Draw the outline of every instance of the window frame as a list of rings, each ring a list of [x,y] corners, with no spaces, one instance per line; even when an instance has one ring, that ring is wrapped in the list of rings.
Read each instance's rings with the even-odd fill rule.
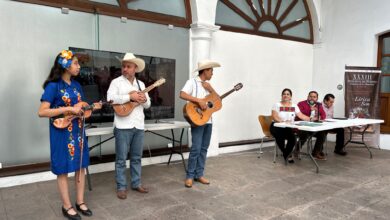
[[[378,50],[377,67],[382,67],[382,58],[386,57],[390,57],[390,54],[384,54],[382,53],[383,49],[383,42],[385,38],[390,38],[390,32],[386,32],[388,33],[383,34],[378,37]],[[390,76],[390,73],[386,74],[382,74],[382,76]]]
[[[380,127],[381,133],[389,134],[390,132],[390,117],[388,116],[390,111],[390,93],[382,93],[380,90],[381,107],[380,105],[381,118],[385,120],[385,123],[381,124]],[[388,32],[383,34],[378,37],[378,47],[377,62],[377,66],[378,68],[382,68],[382,58],[385,57],[390,57],[390,54],[382,54],[383,48],[383,42],[385,38],[390,38],[390,32]],[[383,74],[382,72],[381,77],[381,82],[379,83],[382,83],[382,78],[385,77],[390,77],[390,73]]]
[[[274,13],[270,15],[272,10],[271,5],[272,0],[264,0],[267,1],[267,8],[261,7],[263,6],[263,0],[254,0],[259,2],[261,13],[261,17],[251,3],[251,0],[246,0],[246,2],[251,9],[257,20],[255,21],[247,15],[240,9],[228,0],[217,0],[224,4],[228,7],[238,15],[253,26],[253,29],[247,29],[221,24],[215,23],[220,26],[221,26],[221,30],[229,31],[262,36],[266,37],[282,39],[296,41],[300,42],[313,44],[314,40],[313,29],[313,25],[310,11],[306,0],[302,0],[307,14],[307,16],[287,24],[283,26],[281,24],[294,7],[298,2],[298,0],[293,0],[289,6],[285,10],[281,15],[279,19],[277,19],[280,12],[279,10],[282,0],[277,0],[277,3],[275,7]],[[310,39],[306,39],[283,34],[282,32],[296,26],[300,24],[305,21],[309,22],[309,29]],[[276,29],[279,30],[277,34],[261,31],[258,30],[261,25],[265,21],[272,21],[275,25]]]
[[[16,0],[16,1],[47,6],[60,8],[64,7],[72,10],[90,13],[95,14],[105,15],[117,17],[125,17],[132,20],[136,20],[143,21],[160,24],[171,24],[178,27],[182,27],[189,28],[192,22],[192,18],[190,4],[190,0],[184,0],[186,17],[185,18],[153,12],[142,10],[133,10],[127,8],[127,3],[132,0],[117,0],[119,6],[111,5],[103,3],[89,1],[87,0],[22,0]]]

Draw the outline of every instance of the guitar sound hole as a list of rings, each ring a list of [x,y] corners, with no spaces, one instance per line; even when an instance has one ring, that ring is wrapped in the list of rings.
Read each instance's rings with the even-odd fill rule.
[[[202,110],[200,108],[196,108],[196,111],[200,116],[201,119],[203,117]]]
[[[213,103],[211,102],[207,102],[208,109],[209,108],[213,108]]]

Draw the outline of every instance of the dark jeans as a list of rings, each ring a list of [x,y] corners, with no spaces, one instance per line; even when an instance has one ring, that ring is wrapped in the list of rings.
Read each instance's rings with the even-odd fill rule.
[[[324,144],[327,133],[327,131],[319,131],[313,136],[316,137],[316,141],[312,152],[314,154],[321,152],[323,148],[323,144]],[[311,133],[312,132],[300,131],[298,135],[299,135],[300,141],[300,145],[303,146]]]
[[[283,153],[285,160],[292,151],[296,143],[296,137],[292,129],[290,128],[282,128],[276,127],[275,128],[274,123],[272,123],[270,129],[270,131],[274,138],[278,146]],[[287,140],[287,145],[285,144],[285,140]]]
[[[344,128],[338,128],[331,130],[327,131],[327,133],[336,133],[336,140],[335,151],[339,151],[343,150],[344,146]]]
[[[135,128],[129,129],[120,129],[114,128],[116,157],[115,162],[116,180],[117,186],[117,190],[127,190],[127,183],[125,171],[126,169],[126,161],[129,154],[130,154],[130,165],[131,187],[136,188],[141,185],[141,161],[143,150],[144,130],[140,130]]]
[[[207,154],[208,149],[210,142],[212,130],[212,124],[204,124],[206,125],[195,127],[191,127],[192,144],[189,155],[188,162],[186,178],[188,179],[199,178],[204,176],[204,172]]]

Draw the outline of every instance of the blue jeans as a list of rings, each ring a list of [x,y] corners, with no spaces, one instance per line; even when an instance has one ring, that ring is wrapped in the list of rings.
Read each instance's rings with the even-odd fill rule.
[[[117,190],[126,190],[127,186],[126,173],[125,175],[127,157],[130,152],[130,165],[131,187],[136,188],[141,185],[141,161],[143,150],[144,134],[144,130],[140,130],[135,128],[129,129],[120,129],[114,128],[116,157],[115,162],[116,180],[117,186]]]
[[[199,178],[204,175],[204,171],[207,153],[210,142],[212,130],[212,124],[206,124],[206,125],[195,127],[191,127],[192,143],[188,160],[188,164],[186,178],[188,179]]]

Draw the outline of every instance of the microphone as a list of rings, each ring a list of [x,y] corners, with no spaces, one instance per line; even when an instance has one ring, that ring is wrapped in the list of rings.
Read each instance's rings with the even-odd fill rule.
[[[319,122],[320,120],[320,106],[323,105],[319,102],[316,102],[317,110],[317,118],[316,122]]]

